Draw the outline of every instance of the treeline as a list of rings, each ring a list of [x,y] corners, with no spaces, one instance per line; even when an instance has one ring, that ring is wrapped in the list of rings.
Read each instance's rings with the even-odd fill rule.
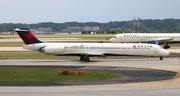
[[[95,26],[99,26],[100,30],[96,33],[115,33],[130,32],[134,32],[133,27],[133,20],[131,21],[112,21],[107,23],[89,22],[70,22],[60,23],[46,22],[42,22],[34,24],[30,24],[14,23],[0,23],[0,32],[6,32],[13,31],[14,28],[20,28],[24,27],[33,29],[37,29],[40,27],[47,28],[47,27],[52,29],[52,32],[60,32],[64,29],[67,29],[67,27],[78,27]],[[145,20],[140,20],[140,32],[175,32],[180,32],[180,19],[162,19],[164,20],[157,19],[151,20],[153,19],[147,19]],[[84,33],[86,33],[85,31]],[[137,25],[137,22],[136,23]]]

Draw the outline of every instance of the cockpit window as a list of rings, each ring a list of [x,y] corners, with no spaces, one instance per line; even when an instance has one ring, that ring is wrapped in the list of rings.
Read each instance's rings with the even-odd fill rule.
[[[112,37],[115,38],[116,38],[116,36]]]

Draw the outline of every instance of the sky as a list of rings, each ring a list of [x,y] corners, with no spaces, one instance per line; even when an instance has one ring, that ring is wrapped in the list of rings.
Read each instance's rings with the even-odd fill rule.
[[[56,23],[73,22],[93,22],[106,23],[112,21],[126,21],[133,20],[134,16],[136,19],[140,16],[140,19],[165,19],[169,18],[180,19],[180,0],[0,0],[0,23],[24,23],[29,24],[43,22],[52,22]]]

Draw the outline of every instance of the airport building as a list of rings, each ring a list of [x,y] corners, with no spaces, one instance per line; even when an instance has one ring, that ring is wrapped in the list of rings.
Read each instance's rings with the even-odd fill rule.
[[[71,34],[80,34],[84,31],[93,31],[94,32],[99,30],[99,26],[95,26],[91,27],[93,26],[89,26],[87,27],[67,27],[67,29],[64,29],[61,31],[66,32],[71,32]]]

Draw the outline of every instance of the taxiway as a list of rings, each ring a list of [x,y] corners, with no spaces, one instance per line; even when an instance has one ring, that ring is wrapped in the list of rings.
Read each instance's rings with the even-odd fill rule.
[[[102,66],[103,67],[119,67],[124,68],[122,67],[131,68],[144,68],[149,69],[164,70],[174,72],[176,72],[176,74],[173,78],[165,80],[151,81],[146,82],[126,83],[107,84],[89,85],[78,85],[56,86],[0,86],[0,95],[5,96],[32,96],[30,95],[37,96],[68,96],[93,96],[91,95],[98,96],[110,96],[108,95],[115,96],[146,96],[179,96],[180,94],[180,79],[179,75],[180,69],[180,59],[176,58],[166,58],[165,57],[163,61],[161,61],[156,58],[149,58],[145,59],[92,59],[91,62],[81,62],[78,60],[56,60],[52,59],[30,60],[0,60],[0,65],[3,66],[13,66],[17,65],[30,66],[28,65],[37,66],[35,65],[44,66],[85,66],[87,67],[98,66],[97,69]]]

